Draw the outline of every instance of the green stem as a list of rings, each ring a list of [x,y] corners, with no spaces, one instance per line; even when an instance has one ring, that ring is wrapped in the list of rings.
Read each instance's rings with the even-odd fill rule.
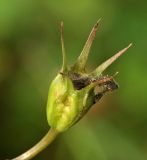
[[[50,129],[46,135],[34,146],[27,151],[22,154],[21,155],[17,157],[12,159],[13,160],[29,160],[33,158],[34,157],[43,150],[50,144],[51,144],[52,140],[53,142],[54,140],[57,136],[59,133],[59,132],[53,129]]]

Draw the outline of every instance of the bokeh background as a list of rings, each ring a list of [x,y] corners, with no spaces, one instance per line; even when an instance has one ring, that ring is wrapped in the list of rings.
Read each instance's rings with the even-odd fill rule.
[[[111,66],[105,73],[113,74],[119,70],[119,74],[116,78],[120,85],[120,89],[112,94],[106,95],[97,105],[93,107],[87,115],[76,125],[60,136],[46,149],[33,159],[36,160],[90,160],[147,160],[147,75],[147,4],[146,0],[139,1],[135,0],[76,0],[72,1],[66,0],[5,0],[0,0],[0,160],[17,156],[32,146],[42,138],[49,129],[46,118],[46,106],[48,90],[51,80],[54,78],[61,67],[61,57],[60,34],[59,30],[60,20],[64,21],[65,44],[68,56],[69,63],[72,64],[80,53],[90,31],[94,23],[101,17],[102,21],[98,33],[91,50],[87,68],[91,70],[118,51],[126,46],[133,41],[133,47]]]

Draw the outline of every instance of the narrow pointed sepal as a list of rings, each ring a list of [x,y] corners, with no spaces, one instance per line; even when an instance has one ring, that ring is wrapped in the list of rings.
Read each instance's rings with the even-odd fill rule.
[[[95,25],[94,25],[88,38],[80,55],[77,59],[77,60],[74,65],[73,68],[73,70],[83,72],[85,70],[85,66],[87,61],[91,46],[96,35],[96,32],[99,25],[99,23],[101,19],[99,19]]]
[[[99,66],[90,74],[92,77],[96,77],[100,76],[103,71],[107,69],[107,67],[108,67],[116,60],[124,53],[132,46],[132,43],[130,43],[127,47],[123,49],[107,60]]]
[[[63,59],[61,72],[63,72],[63,73],[67,71],[67,66],[66,53],[64,43],[63,29],[63,21],[61,21],[60,32],[61,30],[61,43],[62,51],[62,55]]]

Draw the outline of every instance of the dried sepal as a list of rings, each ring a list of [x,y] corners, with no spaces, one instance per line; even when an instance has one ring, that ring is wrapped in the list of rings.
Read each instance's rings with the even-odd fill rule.
[[[91,47],[91,46],[96,35],[97,29],[101,20],[100,18],[95,25],[93,27],[86,42],[82,51],[80,55],[77,59],[77,60],[72,68],[74,71],[80,72],[84,72],[85,70],[85,68],[88,57]]]
[[[61,72],[63,72],[63,73],[67,71],[67,61],[65,48],[64,43],[63,29],[64,25],[62,20],[61,23],[60,28],[61,36],[61,40],[62,54],[62,59],[63,63],[62,61],[62,67]]]
[[[115,61],[124,53],[132,46],[132,43],[130,43],[127,47],[123,49],[107,60],[100,65],[90,74],[92,77],[96,77],[100,76],[103,71],[105,70]]]

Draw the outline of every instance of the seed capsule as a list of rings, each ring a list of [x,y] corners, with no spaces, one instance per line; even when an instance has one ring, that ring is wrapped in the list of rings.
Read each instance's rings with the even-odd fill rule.
[[[126,48],[122,50],[106,61],[98,67],[92,72],[88,74],[85,70],[85,67],[91,46],[93,41],[96,34],[97,28],[99,24],[99,20],[94,26],[82,51],[80,55],[75,63],[72,67],[68,68],[67,65],[65,50],[63,38],[63,21],[61,24],[61,42],[62,46],[63,64],[61,70],[51,84],[49,91],[47,107],[47,117],[49,125],[53,128],[60,132],[62,132],[67,129],[73,125],[83,117],[87,111],[91,108],[93,104],[100,100],[102,96],[106,93],[114,90],[118,88],[118,86],[113,77],[114,76],[102,76],[102,72],[111,64],[131,46],[131,44]],[[97,92],[96,88],[99,88]]]
[[[50,87],[48,101],[47,113],[48,117],[48,121],[52,128],[54,128],[58,130],[58,131],[62,131],[68,128],[73,125],[75,121],[76,121],[83,110],[84,109],[91,106],[94,97],[89,94],[92,89],[92,87],[88,86],[81,90],[76,90],[73,85],[72,81],[66,76],[59,74],[58,74],[54,81],[52,83]]]

